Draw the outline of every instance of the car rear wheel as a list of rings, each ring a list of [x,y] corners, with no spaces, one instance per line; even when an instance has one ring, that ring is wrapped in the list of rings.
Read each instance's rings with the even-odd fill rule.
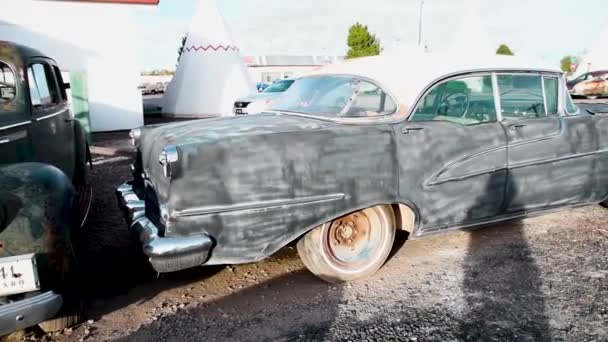
[[[297,245],[298,254],[307,268],[314,274],[325,281],[336,283],[351,281],[367,277],[375,273],[385,262],[389,255],[392,248],[395,236],[395,219],[393,209],[388,205],[379,205],[349,214],[317,227],[301,238]]]

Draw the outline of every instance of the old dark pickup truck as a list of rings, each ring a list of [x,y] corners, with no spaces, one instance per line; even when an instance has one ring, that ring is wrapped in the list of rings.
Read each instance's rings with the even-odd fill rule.
[[[92,192],[86,181],[86,165],[89,158],[88,147],[83,128],[73,116],[69,107],[67,92],[69,84],[65,83],[56,62],[39,51],[9,42],[0,41],[0,335],[38,324],[46,331],[55,331],[77,322],[80,317],[79,279],[75,251],[75,239],[88,211]]]
[[[267,257],[289,243],[297,241],[297,250],[304,264],[316,275],[331,282],[351,281],[373,274],[384,264],[392,248],[396,230],[408,231],[410,238],[519,218],[572,206],[604,202],[608,196],[608,117],[581,111],[571,102],[562,72],[544,64],[505,56],[464,56],[423,53],[393,53],[331,65],[299,79],[264,114],[177,123],[159,127],[144,127],[131,132],[138,156],[133,165],[133,179],[117,189],[119,200],[129,217],[131,229],[137,233],[153,266],[161,273],[202,265],[248,263]],[[417,66],[405,71],[404,64]]]

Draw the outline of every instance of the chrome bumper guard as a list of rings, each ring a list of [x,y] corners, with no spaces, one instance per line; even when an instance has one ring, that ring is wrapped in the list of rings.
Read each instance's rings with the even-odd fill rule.
[[[128,222],[130,231],[138,237],[143,246],[143,252],[147,256],[153,268],[160,273],[172,272],[203,265],[207,260],[210,252],[213,245],[213,241],[208,235],[204,234],[185,237],[159,237],[159,230],[154,223],[145,216],[145,202],[139,198],[133,190],[132,182],[128,182],[117,188],[116,193],[119,205],[125,214]]]
[[[63,303],[61,295],[48,291],[38,295],[0,306],[0,337],[12,332],[26,328],[48,320],[56,316],[60,309]]]

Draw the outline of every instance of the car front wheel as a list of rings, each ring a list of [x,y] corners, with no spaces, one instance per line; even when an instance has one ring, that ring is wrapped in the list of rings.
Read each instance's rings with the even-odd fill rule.
[[[312,230],[299,240],[297,247],[298,253],[304,264],[313,274],[328,282],[337,283],[351,281],[367,277],[375,273],[386,261],[392,248],[395,236],[395,218],[394,213],[390,205],[379,205],[349,214],[326,223]]]

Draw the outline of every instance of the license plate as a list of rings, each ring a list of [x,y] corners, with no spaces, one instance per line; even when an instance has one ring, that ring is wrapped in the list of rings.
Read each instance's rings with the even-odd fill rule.
[[[236,115],[240,115],[244,114],[242,109],[238,108],[236,110],[235,108],[235,113]]]
[[[34,291],[41,289],[38,277],[35,258],[35,254],[24,255],[2,258],[0,258],[0,297],[10,295]]]

